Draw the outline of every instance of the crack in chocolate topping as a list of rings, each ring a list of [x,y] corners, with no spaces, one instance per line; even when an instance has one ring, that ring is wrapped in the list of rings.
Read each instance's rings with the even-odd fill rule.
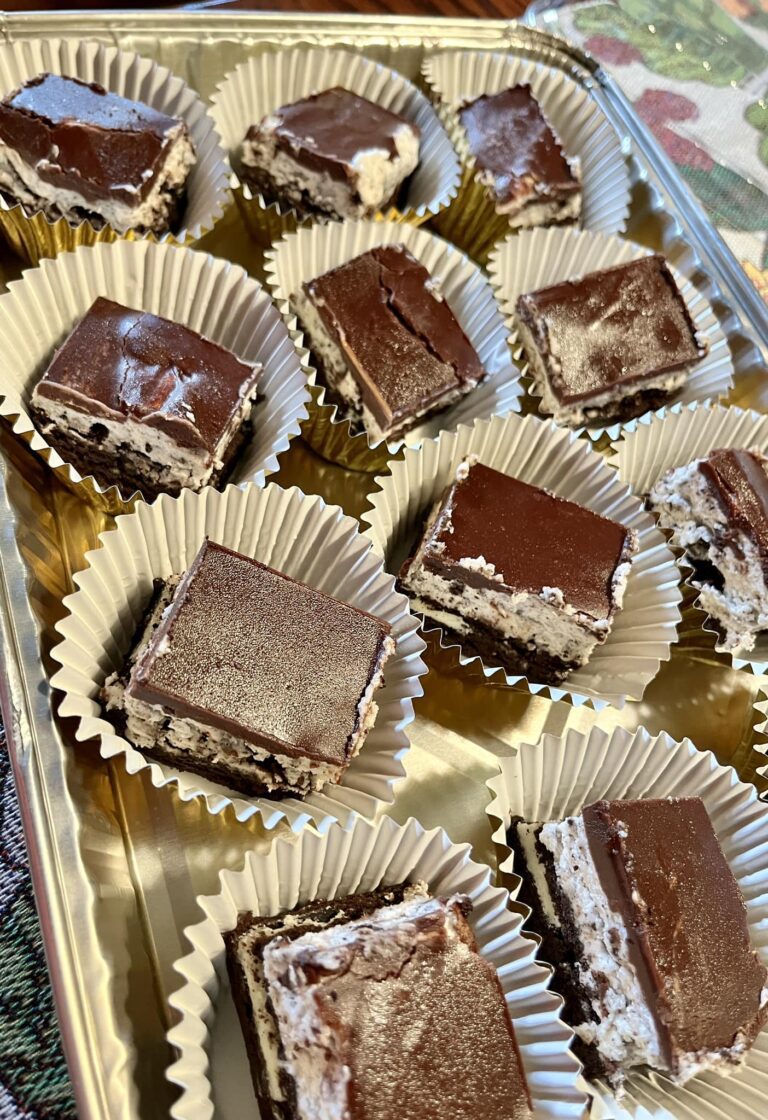
[[[542,199],[558,198],[581,189],[563,152],[559,142],[528,85],[522,84],[491,95],[483,95],[463,106],[459,115],[466,132],[470,150],[479,168],[494,176],[493,193],[499,202],[509,202],[533,187],[536,195]]]
[[[344,353],[366,405],[384,430],[426,408],[453,389],[480,381],[485,374],[479,359],[445,299],[439,298],[430,290],[431,278],[427,269],[402,245],[389,245],[373,249],[307,283],[303,291],[311,299],[328,331]]]
[[[706,351],[699,345],[689,313],[663,257],[656,254],[519,296],[516,307],[517,314],[533,334],[546,368],[549,384],[556,398],[562,403],[577,402],[605,392],[615,386],[631,385],[694,364]]]
[[[715,449],[700,462],[699,469],[706,479],[728,521],[730,528],[738,530],[751,540],[760,553],[763,569],[768,572],[768,478],[764,457],[747,450],[737,449]],[[737,551],[741,551],[736,534],[731,534],[730,542]]]
[[[75,191],[91,202],[111,198],[133,205],[146,198],[164,162],[170,142],[170,134],[184,123],[142,104],[107,91],[98,84],[47,73],[33,78],[0,101],[0,141],[18,152],[44,181],[57,188]]]
[[[585,808],[582,814],[593,860],[612,909],[623,917],[627,930],[630,955],[673,1070],[682,1055],[692,1056],[727,1050],[742,1037],[748,1045],[756,1037],[768,1011],[759,1007],[766,980],[766,969],[751,946],[745,904],[702,801],[695,797],[628,801],[601,801]]]
[[[444,497],[444,515],[437,519],[424,558],[425,565],[443,577],[497,592],[523,590],[539,595],[544,588],[559,588],[567,604],[599,620],[610,616],[614,606],[612,584],[617,565],[627,557],[628,528],[566,499],[475,462],[464,478],[453,483]],[[491,577],[476,566],[469,568],[460,561],[482,558],[495,572]]]
[[[201,447],[212,455],[238,413],[243,396],[254,389],[262,369],[243,362],[228,350],[181,324],[98,297],[55,355],[37,389],[38,394],[114,422],[128,419],[170,434],[181,447]]]
[[[494,967],[481,956],[465,914],[466,900],[427,899],[398,908],[397,925],[386,909],[345,927],[337,927],[339,946],[313,948],[313,934],[284,950],[275,948],[276,965],[286,963],[283,981],[311,993],[313,1013],[334,1038],[327,1060],[349,1071],[344,1114],[351,1120],[488,1120],[530,1120],[531,1111],[525,1078],[504,996]],[[449,935],[450,924],[455,924],[456,935]]]
[[[307,168],[325,172],[339,180],[355,178],[354,160],[371,150],[384,151],[391,161],[398,154],[394,136],[405,126],[419,138],[420,130],[417,125],[373,102],[341,87],[335,87],[281,107],[259,124],[251,127],[247,136],[252,139],[262,132],[272,116],[278,122],[271,131],[279,146],[290,151]]]
[[[182,718],[191,718],[276,753],[320,762],[343,763],[347,758],[348,742],[358,726],[358,705],[383,657],[384,640],[390,632],[390,624],[220,545],[206,541],[179,585],[170,608],[135,667],[127,691],[139,699],[160,706]]]

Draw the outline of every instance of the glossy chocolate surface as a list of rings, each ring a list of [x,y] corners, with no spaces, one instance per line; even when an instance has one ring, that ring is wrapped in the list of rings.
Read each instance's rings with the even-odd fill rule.
[[[497,592],[524,590],[538,595],[545,588],[561,589],[565,603],[598,619],[608,617],[613,609],[612,582],[617,565],[625,558],[628,532],[623,525],[546,491],[477,463],[470,467],[467,476],[451,485],[444,498],[443,513],[435,524],[424,557],[425,566],[446,578]],[[467,568],[461,561],[482,559],[493,568],[492,576],[476,565]]]
[[[430,272],[402,245],[389,245],[373,249],[303,285],[305,294],[312,300],[325,327],[344,354],[367,407],[384,430],[432,406],[449,392],[480,380],[484,373],[479,359],[445,299],[437,298],[430,289]]]
[[[463,909],[470,910],[468,902],[419,900],[398,920],[400,926],[380,928],[377,919],[388,920],[387,910],[347,927],[347,943],[334,952],[316,952],[308,939],[289,948],[290,972],[284,977],[289,985],[294,977],[311,989],[314,1014],[335,1039],[332,1058],[348,1071],[346,1116],[351,1120],[528,1120],[531,1114],[525,1081],[503,993],[495,970],[480,954]],[[459,937],[449,936],[448,923],[455,922]]]
[[[729,1049],[742,1031],[748,1043],[755,1037],[766,1014],[758,1008],[767,973],[750,944],[744,901],[722,851],[703,803],[697,798],[599,802],[584,809],[583,818],[593,860],[612,908],[623,916],[628,931],[630,955],[656,1021],[666,1055],[674,1069],[676,1055]]]
[[[180,324],[98,297],[55,355],[36,391],[42,399],[56,400],[111,423],[128,419],[165,432],[181,446],[204,449],[213,453],[230,426],[244,396],[256,384],[260,370],[240,361],[233,353]]]
[[[135,205],[147,196],[164,162],[174,132],[181,122],[149,107],[107,91],[97,84],[51,74],[43,74],[31,80],[0,102],[0,141],[18,152],[43,180],[59,189],[74,191],[91,201],[112,199]]]
[[[739,530],[750,538],[759,550],[764,568],[768,567],[768,478],[765,460],[747,450],[737,449],[716,449],[700,462],[699,469],[706,479],[728,520],[729,526]]]
[[[693,364],[703,355],[684,302],[663,257],[653,255],[519,296],[516,313],[532,333],[545,367],[552,392],[561,403],[584,401],[613,388],[620,389]]]
[[[460,119],[466,131],[469,147],[478,167],[493,176],[493,193],[498,202],[504,203],[532,192],[539,199],[558,199],[581,189],[566,159],[559,142],[543,113],[528,84],[522,84],[492,95],[484,95],[465,105],[460,111]]]
[[[206,541],[177,589],[173,603],[136,665],[127,691],[139,699],[222,730],[275,753],[337,764],[346,760],[348,740],[357,727],[359,703],[380,660],[389,624],[217,544]]]
[[[385,151],[391,160],[397,155],[395,136],[405,126],[419,136],[418,127],[377,104],[340,87],[335,87],[281,107],[269,116],[276,119],[275,127],[268,126],[279,147],[286,150],[305,167],[326,173],[338,180],[355,178],[354,159],[371,150]],[[264,122],[249,129],[248,137],[252,138],[265,128]]]

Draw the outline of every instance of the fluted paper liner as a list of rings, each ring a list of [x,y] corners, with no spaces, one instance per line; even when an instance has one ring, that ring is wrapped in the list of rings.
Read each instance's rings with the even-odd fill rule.
[[[378,104],[421,128],[420,161],[408,184],[402,209],[392,206],[380,214],[383,219],[420,225],[447,205],[459,189],[459,162],[451,143],[430,102],[411,82],[394,70],[363,56],[340,49],[297,48],[253,55],[228,74],[213,95],[211,110],[233,164],[237,167],[237,153],[250,126],[258,123],[268,114],[303,97],[339,86]],[[255,239],[265,247],[282,234],[295,229],[304,221],[293,208],[279,203],[268,204],[263,197],[234,175],[235,196],[244,219]]]
[[[524,231],[509,237],[493,250],[488,267],[493,285],[509,327],[509,341],[519,359],[525,360],[515,321],[515,305],[519,295],[568,279],[575,279],[590,273],[649,255],[652,250],[626,240],[597,233],[562,229]],[[707,347],[707,354],[690,369],[684,387],[668,405],[656,411],[659,416],[694,402],[709,402],[725,396],[733,385],[734,371],[727,339],[710,303],[689,277],[670,264],[670,269],[686,304],[697,333]],[[605,434],[615,440],[620,433],[633,431],[639,422],[637,418],[620,423],[590,425],[583,429],[595,441]],[[529,377],[525,377],[526,385],[531,398],[540,403]]]
[[[118,517],[116,530],[101,535],[102,547],[87,554],[89,567],[73,577],[78,590],[63,601],[69,613],[56,627],[64,640],[52,650],[52,658],[63,667],[52,677],[52,688],[64,693],[59,714],[78,718],[77,740],[98,740],[103,759],[121,758],[129,774],[148,770],[155,786],[175,785],[182,801],[201,796],[213,814],[230,804],[241,821],[259,812],[268,828],[283,818],[296,830],[310,820],[322,827],[355,811],[367,817],[392,800],[394,784],[405,774],[402,760],[409,744],[404,729],[413,717],[412,699],[422,693],[419,678],[425,671],[417,619],[409,613],[407,598],[395,592],[393,583],[354,520],[320,498],[274,486],[228,487],[223,493],[209,488],[197,494],[187,491],[179,498],[162,497],[151,505],[139,504],[134,513]],[[187,570],[206,536],[391,623],[396,649],[386,666],[386,681],[376,694],[379,711],[373,729],[340,783],[304,798],[248,798],[190,773],[159,763],[133,748],[104,717],[97,696],[106,676],[122,666],[156,580]]]
[[[438,104],[438,112],[461,158],[462,176],[458,194],[437,220],[438,231],[484,263],[495,243],[510,232],[509,216],[497,213],[487,187],[477,181],[477,170],[458,111],[463,104],[484,94],[497,93],[517,84],[529,84],[545,115],[561,142],[566,156],[580,165],[582,182],[582,205],[581,228],[614,235],[625,230],[630,204],[629,172],[621,139],[588,90],[557,68],[511,54],[473,51],[451,51],[428,55],[422,67],[423,75]]]
[[[248,853],[243,870],[221,872],[221,893],[197,899],[206,918],[184,931],[193,950],[174,964],[185,985],[169,998],[181,1018],[167,1036],[179,1056],[168,1072],[169,1079],[184,1090],[170,1111],[175,1120],[207,1120],[214,1115],[230,1115],[224,1101],[231,1101],[239,1116],[243,1102],[253,1102],[251,1078],[238,1021],[233,1011],[226,968],[223,934],[236,926],[239,911],[270,915],[317,898],[336,898],[405,881],[425,881],[433,895],[466,894],[474,903],[470,920],[483,956],[497,969],[514,1027],[537,1118],[544,1120],[582,1117],[588,1098],[577,1086],[578,1062],[568,1050],[573,1033],[559,1019],[561,1001],[547,990],[551,971],[535,962],[535,942],[521,934],[522,917],[509,911],[507,890],[493,886],[489,868],[472,860],[469,845],[454,845],[442,829],[427,831],[412,817],[402,826],[385,817],[375,824],[355,818],[346,829],[333,824],[323,836],[307,828],[294,840],[276,839],[267,854]]]
[[[287,325],[306,362],[312,365],[300,324],[290,306],[290,297],[306,282],[380,244],[404,244],[439,282],[441,291],[480,358],[487,377],[453,406],[425,419],[400,439],[375,442],[365,433],[353,434],[350,421],[339,417],[337,406],[326,403],[326,392],[313,369],[310,378],[313,396],[308,420],[301,433],[319,454],[350,469],[380,471],[403,446],[418,446],[421,442],[476,418],[519,410],[522,391],[518,370],[511,358],[504,320],[488,281],[482,270],[456,248],[430,232],[389,222],[352,221],[339,224],[307,227],[285,237],[266,254],[266,279]]]
[[[267,292],[240,267],[204,253],[146,242],[122,242],[82,248],[29,270],[0,297],[0,344],[4,358],[0,370],[0,414],[13,424],[13,430],[37,452],[68,485],[79,486],[83,494],[96,505],[112,512],[125,510],[135,496],[116,485],[104,487],[91,476],[85,478],[53,449],[35,428],[28,411],[31,392],[46,369],[54,353],[99,295],[182,323],[235,352],[244,362],[261,362],[260,399],[253,408],[253,433],[237,458],[230,480],[263,482],[266,475],[278,469],[278,455],[286,449],[306,417],[309,394],[306,371],[282,321]]]
[[[196,161],[187,181],[187,196],[179,227],[159,235],[132,231],[122,234],[108,226],[96,229],[87,218],[73,226],[64,218],[53,221],[40,212],[34,213],[0,195],[0,227],[13,250],[32,264],[80,246],[119,240],[154,240],[182,245],[195,242],[214,227],[229,201],[229,170],[212,117],[198,94],[169,70],[146,58],[89,40],[32,38],[0,45],[0,96],[4,96],[32,77],[47,72],[98,83],[110,91],[185,121],[196,149]]]
[[[668,471],[702,457],[718,448],[756,449],[768,457],[768,416],[734,407],[711,406],[690,408],[663,416],[652,416],[643,421],[617,445],[614,462],[620,476],[643,499],[660,477]],[[768,673],[768,630],[758,635],[752,651],[734,651],[731,655],[735,668],[749,667],[756,674]],[[683,549],[675,549],[681,571],[688,582],[696,577]],[[703,626],[719,637],[720,633],[716,623],[708,616]]]
[[[496,829],[494,841],[507,856],[500,869],[515,897],[519,888],[514,858],[506,844],[506,830],[513,815],[532,820],[558,819],[579,813],[587,805],[601,799],[628,799],[697,796],[704,802],[725,855],[745,900],[752,945],[768,965],[768,817],[753,785],[740,782],[735,769],[719,765],[713,753],[700,751],[687,739],[678,743],[665,734],[651,736],[643,727],[633,733],[620,728],[610,733],[596,728],[586,735],[572,730],[564,737],[546,734],[537,744],[523,744],[514,756],[501,760],[501,774],[487,783],[494,798],[487,811]],[[626,1082],[626,1096],[618,1104],[606,1084],[597,1081],[590,1086],[605,1110],[591,1114],[625,1120],[693,1120],[763,1120],[768,1096],[768,1030],[763,1030],[743,1064],[727,1076],[710,1073],[699,1075],[680,1088],[659,1073],[632,1073]]]
[[[542,692],[554,699],[566,697],[578,705],[589,700],[595,708],[611,704],[621,708],[627,699],[639,700],[663,661],[668,660],[680,618],[678,576],[674,557],[650,514],[589,444],[547,422],[531,417],[509,416],[460,427],[456,433],[445,433],[416,450],[407,450],[402,461],[394,462],[389,475],[376,478],[379,489],[368,497],[373,508],[361,517],[370,526],[366,533],[384,559],[386,569],[396,574],[419,537],[426,514],[455,476],[456,468],[467,455],[476,455],[481,463],[532,484],[543,487],[636,530],[640,548],[633,560],[622,609],[618,611],[605,644],[596,646],[587,665],[570,674],[562,685],[543,685],[466,652],[425,616],[424,630],[437,630],[442,644],[457,651],[460,664],[477,666],[488,680],[512,685],[522,682],[533,692]]]

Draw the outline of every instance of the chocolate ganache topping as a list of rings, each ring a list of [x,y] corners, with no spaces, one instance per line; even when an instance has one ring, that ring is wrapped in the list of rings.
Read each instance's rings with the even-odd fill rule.
[[[563,403],[580,401],[605,392],[612,387],[637,382],[693,364],[704,352],[697,340],[687,309],[663,257],[652,255],[570,281],[565,281],[518,298],[517,313],[533,334],[545,365],[552,393]]]
[[[112,198],[133,206],[147,196],[164,161],[174,133],[183,123],[141,103],[132,101],[110,92],[97,84],[52,74],[43,74],[31,80],[0,102],[0,141],[18,152],[43,180],[56,188],[74,191],[91,201]]]
[[[272,132],[279,147],[287,149],[307,168],[325,173],[338,180],[354,177],[354,160],[363,153],[373,150],[384,151],[391,160],[398,154],[394,136],[405,126],[420,136],[419,127],[375,103],[337,86],[279,108],[271,115],[276,122]],[[265,126],[264,122],[249,129],[248,138],[253,138]]]
[[[374,249],[303,285],[322,320],[356,372],[364,403],[384,429],[425,409],[454,386],[477,382],[485,375],[479,359],[445,299],[433,290],[429,272],[403,245],[388,245]]]
[[[754,543],[760,554],[764,570],[768,571],[768,478],[765,467],[759,458],[746,449],[716,449],[700,462],[699,468],[717,499],[731,526],[746,534]]]
[[[497,592],[505,587],[511,591],[524,590],[538,595],[545,588],[560,588],[567,604],[598,619],[609,617],[614,605],[612,587],[615,569],[625,556],[628,534],[626,527],[547,491],[477,463],[471,466],[466,476],[455,483],[443,517],[439,517],[424,557],[424,565],[447,578],[456,578],[469,585],[488,588]],[[484,575],[481,568],[463,565],[461,560],[481,558],[494,569],[494,575]]]
[[[745,905],[704,806],[697,797],[627,801],[600,801],[584,809],[583,817],[592,857],[612,909],[624,918],[631,959],[654,1017],[666,1058],[673,1068],[678,1056],[728,1049],[741,1033],[748,1043],[756,1036],[768,1010],[759,1007],[767,973],[750,944]]]
[[[509,202],[533,183],[537,196],[559,198],[580,188],[558,141],[527,83],[490,95],[483,95],[460,109],[460,118],[465,129],[470,150],[479,168],[493,174],[493,192],[499,202]]]
[[[202,448],[213,453],[227,431],[245,393],[252,389],[261,371],[239,360],[234,354],[183,325],[98,297],[55,355],[37,390],[39,396],[67,404],[113,422],[129,419],[166,432],[181,446]]]
[[[179,716],[213,726],[275,753],[337,763],[346,760],[347,742],[357,725],[359,703],[382,656],[384,641],[390,630],[389,624],[218,544],[206,541],[179,585],[170,608],[135,667],[127,692],[140,700],[159,705]]]

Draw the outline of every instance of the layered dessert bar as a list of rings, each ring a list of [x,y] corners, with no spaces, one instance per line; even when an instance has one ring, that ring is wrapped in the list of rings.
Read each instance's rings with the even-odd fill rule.
[[[242,916],[235,930],[224,936],[231,984],[245,1039],[263,1120],[402,1120],[439,1116],[441,1120],[532,1120],[531,1101],[505,998],[495,969],[480,954],[468,918],[472,905],[466,897],[431,898],[423,884],[378,889],[372,893],[306,904],[276,917]]]
[[[768,1017],[766,968],[751,946],[745,904],[702,802],[697,797],[628,801],[597,801],[572,818],[548,822],[512,821],[508,836],[524,886],[518,899],[531,907],[530,926],[542,937],[541,956],[555,967],[554,987],[565,997],[565,1018],[577,1033],[575,1048],[590,1077],[606,1077],[619,1091],[629,1069],[651,1066],[681,1084],[699,1072],[740,1063]]]
[[[633,530],[547,491],[470,460],[461,464],[454,479],[430,512],[414,553],[400,571],[400,585],[411,597],[413,607],[438,624],[463,647],[541,683],[557,683],[588,660],[596,645],[605,641],[622,600],[637,542]]]
[[[31,79],[0,101],[0,191],[32,212],[41,211],[53,220],[63,217],[75,226],[87,218],[97,229],[106,224],[119,233],[131,231],[162,233],[174,227],[181,212],[187,180],[197,156],[185,122],[145,105],[110,92],[99,85],[64,76],[45,73]]]
[[[306,283],[291,299],[304,329],[318,369],[344,414],[361,425],[374,441],[397,438],[425,417],[449,406],[476,386],[485,374],[481,362],[428,270],[402,245],[379,246]]]
[[[315,214],[337,219],[369,217],[397,202],[398,192],[419,164],[420,130],[416,125],[377,104],[338,86],[281,107],[250,128],[244,139],[239,155],[240,178],[264,195],[267,201],[283,202],[303,214]]]
[[[478,169],[478,180],[487,187],[497,212],[507,215],[512,227],[522,228],[578,221],[581,213],[582,192],[578,164],[566,158],[559,140],[543,113],[528,84],[521,84],[494,94],[483,95],[465,104],[458,113],[465,130],[469,151]]]
[[[689,369],[706,353],[664,257],[652,255],[519,296],[516,306],[517,328],[530,365],[530,371],[544,411],[553,415],[557,422],[572,427],[628,420],[666,404],[684,387]]]
[[[694,585],[700,589],[699,605],[717,622],[721,631],[720,650],[748,652],[754,648],[757,634],[768,627],[768,459],[758,451],[732,448],[714,450],[702,458],[665,473],[651,489],[648,502],[663,527],[671,531],[673,544],[686,552],[695,570]]]
[[[106,679],[101,698],[111,722],[137,749],[158,760],[251,795],[304,795],[340,781],[372,728],[378,709],[374,694],[382,683],[385,664],[395,647],[389,624],[221,545],[206,541],[186,574],[159,583],[123,669]]]
[[[181,324],[99,297],[65,340],[31,394],[30,412],[37,428],[53,447],[84,475],[92,475],[104,486],[119,484],[124,492],[139,490],[147,500],[162,492],[177,494],[184,488],[198,489],[222,480],[248,435],[262,367],[241,361],[230,351]]]

